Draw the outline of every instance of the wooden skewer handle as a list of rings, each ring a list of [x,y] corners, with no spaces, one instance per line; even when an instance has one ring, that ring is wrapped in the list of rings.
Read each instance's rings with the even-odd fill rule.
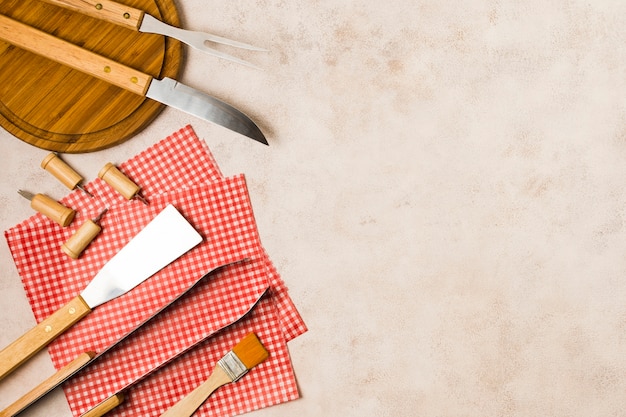
[[[0,38],[14,45],[100,79],[144,97],[153,77],[68,42],[0,14]]]
[[[12,417],[24,410],[28,406],[62,382],[93,359],[97,353],[93,352],[85,352],[63,367],[36,387],[23,396],[8,407],[0,412],[0,417]]]
[[[216,366],[210,377],[203,383],[196,388],[189,394],[165,412],[161,417],[190,417],[207,399],[216,389],[228,383],[232,382],[230,378],[223,370],[220,366]]]
[[[124,401],[124,393],[118,393],[108,398],[104,401],[85,413],[79,417],[100,417],[104,415],[119,405]]]
[[[64,227],[68,226],[73,220],[75,216],[75,211],[72,209],[65,206],[51,198],[43,194],[35,194],[30,203],[32,208],[42,214]]]
[[[52,174],[56,178],[68,188],[72,190],[84,179],[60,158],[54,153],[49,153],[41,163],[41,167]]]
[[[140,187],[123,174],[120,170],[111,163],[107,163],[98,173],[98,177],[116,190],[125,198],[129,200],[134,198],[140,190]]]
[[[42,0],[48,3],[76,11],[83,14],[100,19],[135,30],[139,28],[144,15],[143,11],[109,0]]]
[[[61,245],[61,248],[63,252],[73,259],[78,259],[80,255],[91,242],[101,231],[101,226],[91,220],[86,220],[74,233],[68,240]]]
[[[65,331],[91,311],[91,309],[79,295],[37,325],[1,351],[0,352],[0,380],[9,374],[29,359]]]

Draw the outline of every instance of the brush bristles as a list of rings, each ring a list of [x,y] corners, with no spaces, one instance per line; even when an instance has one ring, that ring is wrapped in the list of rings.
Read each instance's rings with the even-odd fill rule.
[[[267,351],[254,333],[250,333],[241,340],[232,350],[245,366],[248,370],[264,361],[269,355]]]

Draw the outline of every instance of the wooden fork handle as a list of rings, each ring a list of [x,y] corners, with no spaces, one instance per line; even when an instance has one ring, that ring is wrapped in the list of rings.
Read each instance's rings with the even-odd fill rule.
[[[137,31],[141,24],[145,12],[110,0],[43,0],[47,3],[66,8],[80,13],[116,24]]]
[[[9,374],[46,346],[57,337],[91,311],[91,309],[79,295],[5,348],[0,353],[0,380]]]
[[[151,76],[85,49],[66,41],[0,14],[0,38],[16,46],[98,78],[139,95],[145,95],[152,80]]]

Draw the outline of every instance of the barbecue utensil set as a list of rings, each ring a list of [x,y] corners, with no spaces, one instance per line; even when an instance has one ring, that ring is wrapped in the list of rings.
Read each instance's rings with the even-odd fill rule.
[[[110,259],[81,293],[15,341],[0,351],[0,380],[13,371],[98,306],[120,296],[134,288],[201,242],[203,238],[173,206],[169,205],[115,255]],[[160,102],[222,126],[267,145],[267,140],[257,125],[247,116],[235,108],[217,99],[169,78],[160,80],[117,62],[0,14],[0,38],[16,46],[60,63],[134,93]],[[266,51],[261,48],[207,33],[190,31],[171,26],[138,9],[107,0],[43,0],[48,3],[65,8],[140,32],[159,34],[177,39],[186,44],[210,55],[255,68],[251,63],[209,47],[211,42],[254,51]],[[267,357],[267,352],[253,333],[245,338],[217,364],[214,373],[208,381],[170,410],[164,415],[171,416],[190,415],[219,386],[236,380]],[[100,356],[94,352],[85,352],[14,404],[0,412],[0,416],[13,416]],[[85,415],[101,415],[122,401],[122,394],[116,394],[102,404]],[[67,171],[52,153],[45,168],[58,177]],[[62,181],[71,189],[82,188],[80,175],[75,178],[65,176]],[[35,203],[46,196],[29,194],[25,196]]]

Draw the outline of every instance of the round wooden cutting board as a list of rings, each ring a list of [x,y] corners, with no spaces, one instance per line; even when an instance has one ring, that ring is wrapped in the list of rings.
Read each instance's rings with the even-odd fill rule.
[[[90,152],[110,147],[130,138],[150,123],[164,107],[160,103],[132,93],[48,59],[20,49],[0,40],[0,125],[19,139],[37,147],[53,151],[71,153]],[[140,33],[65,9],[38,1],[28,0],[0,0],[0,12],[9,17],[158,78],[169,77],[176,79],[182,63],[182,47],[180,42],[160,35]],[[180,22],[173,0],[118,0],[118,2],[140,9],[174,26],[179,26]]]

